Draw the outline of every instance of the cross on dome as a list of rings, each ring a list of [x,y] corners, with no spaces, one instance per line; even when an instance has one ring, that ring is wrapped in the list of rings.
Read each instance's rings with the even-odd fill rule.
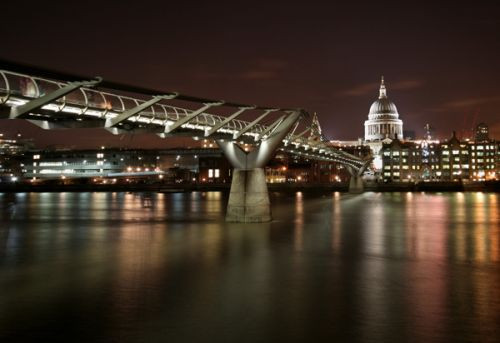
[[[379,93],[379,99],[386,98],[387,98],[386,88],[385,85],[384,80],[384,76],[382,76],[381,79],[381,83]]]

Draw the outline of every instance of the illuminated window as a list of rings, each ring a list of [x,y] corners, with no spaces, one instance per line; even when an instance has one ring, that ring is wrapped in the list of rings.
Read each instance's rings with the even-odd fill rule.
[[[97,156],[97,158],[103,158],[104,156],[104,154],[102,153],[98,153]]]
[[[43,174],[52,174],[69,173],[74,173],[74,170],[72,169],[66,169],[62,171],[59,169],[43,169],[38,173]]]
[[[38,154],[34,155],[33,154],[33,159],[37,160],[40,159],[40,155]]]
[[[42,167],[51,166],[61,166],[64,164],[61,162],[40,162],[39,166],[44,166]]]
[[[215,178],[219,178],[220,176],[220,170],[219,169],[215,169],[215,173],[213,174],[215,174]]]
[[[208,176],[209,178],[213,178],[214,172],[214,170],[213,169],[209,169],[208,172]]]
[[[452,154],[454,155],[458,155],[459,154],[459,150],[452,150]]]
[[[449,155],[449,151],[447,150],[443,150],[442,153],[444,155]]]
[[[103,165],[103,161],[97,161],[97,165]]]

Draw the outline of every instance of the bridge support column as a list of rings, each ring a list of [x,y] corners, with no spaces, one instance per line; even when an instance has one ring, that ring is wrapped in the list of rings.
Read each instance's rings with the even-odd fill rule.
[[[266,222],[272,220],[270,204],[265,175],[264,167],[281,143],[283,139],[293,125],[301,116],[301,111],[290,111],[285,119],[280,122],[251,152],[244,151],[237,143],[231,141],[217,140],[218,144],[231,164],[234,168],[232,178],[231,187],[226,216],[226,221],[231,222],[249,223]]]
[[[362,178],[360,175],[355,174],[351,176],[349,184],[349,193],[362,193],[364,190],[364,186]]]
[[[373,159],[369,158],[371,159],[366,160],[362,166],[358,169],[353,167],[354,166],[348,166],[347,168],[351,175],[351,176],[349,184],[349,190],[348,188],[349,193],[360,193],[364,192],[364,183],[362,177],[363,174],[366,169],[369,165]]]
[[[226,221],[231,222],[251,223],[260,222],[267,222],[272,219],[271,215],[270,204],[264,169],[262,168],[249,169],[251,170],[234,169],[233,173],[230,193],[227,208]]]

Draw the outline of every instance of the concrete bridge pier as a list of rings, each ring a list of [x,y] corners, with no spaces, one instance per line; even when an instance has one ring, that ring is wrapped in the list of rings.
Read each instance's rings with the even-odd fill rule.
[[[274,154],[277,148],[281,145],[282,141],[293,125],[298,120],[301,115],[301,111],[290,111],[287,116],[279,121],[260,144],[255,146],[253,150],[249,152],[244,151],[235,141],[217,140],[218,144],[231,164],[234,168],[229,199],[227,207],[226,221],[231,222],[250,223],[267,222],[272,220],[269,196],[265,176],[264,166]]]
[[[272,221],[270,203],[266,182],[264,168],[256,168],[250,170],[234,169],[226,216],[226,221],[231,222],[239,222],[248,223],[265,222]]]
[[[349,190],[348,188],[349,193],[360,193],[364,192],[364,184],[361,176],[356,174],[352,175],[351,176],[349,184]]]
[[[371,159],[367,159],[361,168],[357,169],[351,166],[347,167],[351,175],[348,192],[351,193],[360,193],[364,192],[364,183],[362,177],[362,176],[364,172],[371,162]]]

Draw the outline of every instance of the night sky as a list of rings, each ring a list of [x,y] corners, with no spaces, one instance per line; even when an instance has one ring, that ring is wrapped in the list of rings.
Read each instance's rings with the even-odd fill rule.
[[[147,87],[230,101],[280,107],[301,107],[318,114],[325,133],[330,139],[355,139],[363,136],[363,124],[371,104],[377,98],[380,76],[384,74],[390,100],[395,102],[406,130],[414,130],[420,135],[426,122],[435,128],[437,138],[447,138],[454,129],[460,134],[477,122],[487,122],[495,138],[500,139],[500,5],[479,1],[469,1],[467,5],[417,2],[413,5],[372,1],[365,4],[304,1],[302,5],[294,5],[290,1],[225,3],[214,1],[198,4],[194,1],[160,2],[137,1],[132,5],[122,1],[38,1],[35,5],[25,1],[2,2],[0,26],[1,40],[0,58],[83,75],[99,75],[109,80]],[[117,138],[102,130],[57,132],[45,131],[21,121],[0,121],[0,131],[9,134],[19,131],[26,137],[33,137],[40,146],[66,142],[79,147],[94,147],[102,145],[164,146],[165,142],[151,135]]]

